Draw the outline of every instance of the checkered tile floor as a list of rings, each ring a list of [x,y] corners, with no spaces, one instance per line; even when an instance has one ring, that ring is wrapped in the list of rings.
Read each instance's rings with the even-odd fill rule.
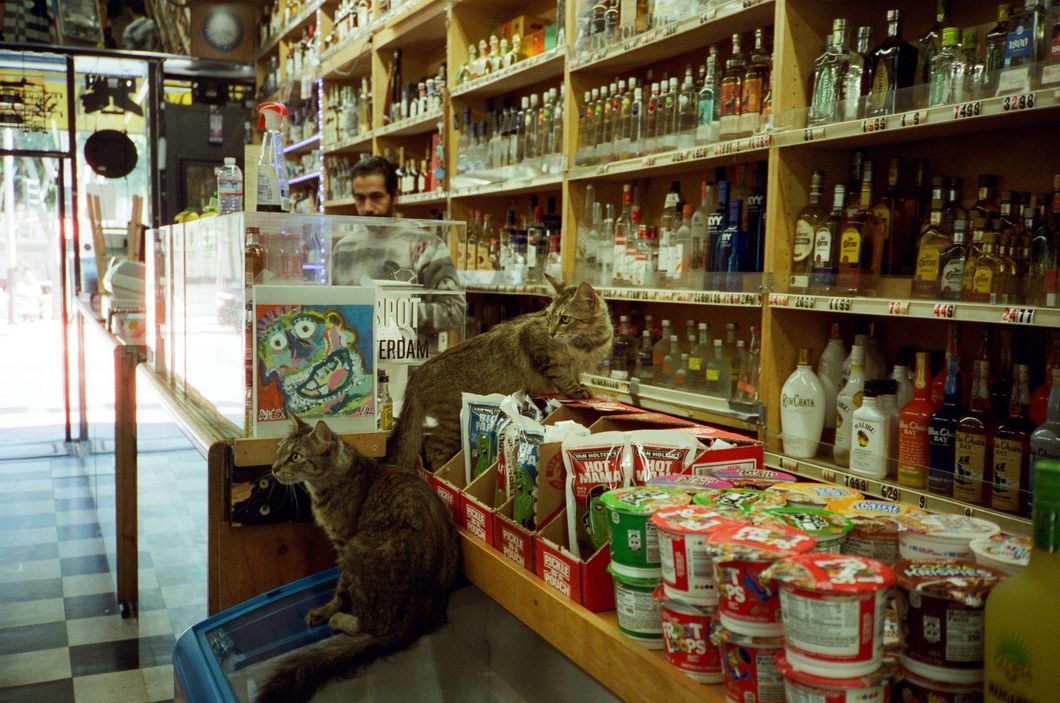
[[[141,703],[170,700],[173,696],[172,647],[182,630],[206,617],[206,470],[200,455],[191,450],[140,454],[140,586],[138,618],[122,619],[117,610],[113,572],[113,456],[95,455],[83,460],[69,457],[0,461],[0,628],[0,701]]]

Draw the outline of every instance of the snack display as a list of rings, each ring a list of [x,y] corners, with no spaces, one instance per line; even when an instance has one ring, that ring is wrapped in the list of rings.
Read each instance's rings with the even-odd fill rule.
[[[630,485],[631,472],[626,461],[626,435],[620,432],[604,432],[584,437],[570,437],[564,440],[562,447],[564,464],[566,471],[566,497],[569,543],[570,551],[578,557],[591,555],[606,544],[610,537],[605,507],[601,501],[602,495],[611,489]]]
[[[751,509],[765,509],[785,506],[784,498],[778,494],[750,488],[733,488],[714,490],[700,493],[693,497],[693,503],[714,508],[723,513],[735,517],[739,517],[747,515]]]
[[[777,666],[784,678],[786,701],[792,703],[889,703],[891,699],[891,691],[895,676],[891,667],[883,667],[868,675],[856,677],[836,678],[828,678],[807,673],[796,668],[783,656],[777,656]],[[932,700],[930,699],[912,699],[916,700]]]
[[[480,395],[464,392],[462,396],[462,407],[460,413],[460,422],[462,446],[464,452],[465,482],[470,483],[496,461],[499,445],[499,435],[501,416],[501,404],[507,396],[497,393],[486,395]]]
[[[731,483],[736,487],[764,489],[777,485],[789,485],[797,481],[796,477],[791,474],[774,470],[742,467],[719,468],[711,472],[714,477]]]
[[[718,592],[714,576],[713,561],[705,548],[707,538],[710,533],[722,527],[735,526],[735,522],[723,516],[714,509],[696,505],[664,508],[651,516],[651,523],[657,528],[664,592],[668,597],[699,606],[715,606],[718,601]]]
[[[983,537],[972,540],[970,546],[975,556],[976,563],[996,569],[1010,575],[1018,573],[1026,567],[1029,562],[1032,541],[1027,537],[1002,534],[997,534],[989,537]]]
[[[653,477],[647,481],[647,485],[656,486],[672,486],[681,488],[694,494],[704,490],[730,488],[734,487],[732,483],[712,476],[693,474],[665,474]]]
[[[794,506],[766,509],[764,513],[775,518],[785,526],[805,532],[816,539],[815,551],[822,552],[839,553],[847,535],[853,527],[853,523],[847,518],[834,512],[812,508]]]
[[[777,483],[769,487],[770,491],[777,492],[784,496],[788,505],[799,505],[807,507],[824,508],[834,502],[848,500],[859,500],[864,498],[863,494],[853,489],[847,487],[824,483],[794,482],[796,483]]]
[[[785,703],[784,679],[777,665],[776,658],[784,644],[779,637],[754,637],[729,630],[715,622],[713,633],[719,648],[723,672],[723,684],[727,700],[733,703]]]
[[[843,553],[870,558],[892,566],[899,558],[899,532],[902,526],[894,519],[880,516],[848,515],[853,527],[847,535],[842,547]]]
[[[653,594],[662,581],[657,578],[640,578],[624,575],[616,571],[613,564],[608,567],[614,582],[616,616],[619,632],[649,649],[663,649],[662,623],[660,607]]]
[[[970,544],[973,539],[992,537],[1000,532],[1000,528],[988,520],[960,515],[924,514],[914,515],[908,514],[901,517],[899,521],[904,528],[899,537],[900,551],[902,559],[961,559],[971,560],[975,557]]]
[[[697,607],[678,600],[666,598],[664,594],[657,590],[656,595],[660,602],[664,647],[667,660],[687,676],[701,683],[720,683],[723,677],[720,656],[717,646],[711,639],[713,625],[710,610]]]
[[[610,490],[600,498],[606,510],[611,538],[611,566],[614,571],[625,576],[648,578],[657,578],[661,577],[660,542],[656,526],[652,518],[653,514],[660,509],[687,505],[691,499],[688,493],[678,488],[646,486],[635,486]]]
[[[628,433],[635,484],[644,485],[656,476],[686,473],[700,446],[698,440],[692,435],[681,429],[667,430],[639,430]]]

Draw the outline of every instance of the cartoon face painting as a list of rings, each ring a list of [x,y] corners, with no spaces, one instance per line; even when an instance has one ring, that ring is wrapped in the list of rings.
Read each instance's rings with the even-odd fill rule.
[[[364,359],[357,347],[358,333],[346,325],[342,314],[336,311],[299,306],[289,306],[279,311],[268,314],[258,322],[258,347],[259,369],[263,383],[278,382],[287,410],[304,417],[373,412],[371,376],[366,372]]]

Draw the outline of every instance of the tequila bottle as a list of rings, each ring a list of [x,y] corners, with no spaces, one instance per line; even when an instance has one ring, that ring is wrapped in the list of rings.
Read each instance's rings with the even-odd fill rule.
[[[996,235],[992,232],[985,232],[983,239],[983,253],[977,258],[972,272],[970,293],[967,298],[974,302],[981,302],[995,304],[1007,304],[1008,270],[1005,262],[996,252]]]
[[[966,221],[958,221],[959,227],[954,230],[953,243],[939,254],[938,267],[938,298],[944,300],[960,300],[961,296],[962,283],[967,251],[965,244]]]
[[[929,71],[930,75],[929,92],[929,106],[937,106],[963,102],[967,97],[967,59],[959,48],[960,29],[953,27],[945,27],[942,32],[941,49],[931,60]]]
[[[917,81],[927,85],[931,85],[931,74],[930,67],[932,59],[940,52],[943,27],[946,26],[946,17],[948,10],[949,0],[936,0],[936,17],[934,25],[918,39],[918,50]]]
[[[821,223],[827,220],[828,213],[820,203],[823,178],[823,171],[815,170],[812,175],[809,202],[799,213],[796,219],[792,249],[792,270],[790,287],[794,290],[806,290],[809,286],[810,274],[814,260],[813,253],[816,232]]]
[[[819,223],[814,236],[810,284],[812,289],[824,293],[829,292],[835,287],[839,258],[839,250],[843,221],[843,206],[845,198],[846,188],[844,184],[837,184],[834,191],[833,206],[829,216]]]
[[[842,119],[848,119],[845,110],[849,105],[848,90],[854,83],[848,75],[852,63],[858,56],[847,48],[847,21],[843,19],[834,19],[830,44],[824,53],[816,59],[812,98],[807,121],[811,126],[830,123]],[[860,73],[856,78],[855,93],[860,91]],[[855,105],[859,95],[853,96]]]
[[[747,63],[745,56],[741,50],[741,34],[733,34],[732,39],[733,49],[732,54],[726,62],[726,68],[721,81],[721,89],[719,135],[720,139],[731,139],[740,135],[740,118],[742,106],[743,80]]]
[[[990,364],[988,360],[977,360],[974,365],[970,408],[957,423],[954,456],[955,460],[954,469],[953,497],[959,500],[980,505],[987,503],[987,488],[992,482],[993,437],[995,426],[990,406],[989,385]]]
[[[1011,5],[1007,3],[1002,3],[997,6],[998,15],[997,23],[985,36],[985,56],[986,76],[984,88],[984,95],[993,95],[996,90],[999,74],[1003,66],[1005,47],[1007,40]]]
[[[1022,12],[1010,21],[1001,69],[998,80],[997,95],[1003,95],[1027,91],[1034,88],[1036,82],[1032,73],[1036,68],[1043,55],[1042,47],[1045,42],[1045,18],[1041,0],[1025,0]]]
[[[842,226],[836,287],[845,292],[856,295],[864,292],[873,286],[873,277],[878,271],[874,262],[874,254],[878,249],[878,222],[871,209],[872,185],[872,161],[865,161],[863,167],[859,209],[854,216],[846,220]]]
[[[872,52],[869,71],[869,86],[866,110],[867,116],[879,116],[907,110],[911,104],[909,89],[914,85],[918,50],[902,38],[902,14],[900,10],[889,10],[887,14],[888,34],[884,41]]]
[[[706,62],[706,71],[703,84],[698,93],[697,106],[697,121],[696,140],[699,145],[717,140],[718,124],[715,119],[717,95],[717,87],[716,68],[718,51],[716,46],[711,45]]]
[[[935,176],[932,180],[932,207],[928,224],[919,238],[915,271],[912,286],[912,296],[918,298],[934,298],[939,292],[940,260],[942,253],[950,248],[953,243],[950,233],[943,228],[943,218],[944,202],[943,198],[944,178]]]

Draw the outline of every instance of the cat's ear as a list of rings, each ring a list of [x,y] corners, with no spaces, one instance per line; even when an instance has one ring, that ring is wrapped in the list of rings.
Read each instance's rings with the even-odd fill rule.
[[[597,295],[589,283],[583,281],[578,287],[576,291],[576,297],[587,307],[591,310],[595,309],[597,301]]]
[[[310,429],[308,424],[303,421],[299,416],[292,412],[288,408],[287,413],[288,417],[293,420],[294,426],[294,432],[304,431],[308,431]]]
[[[557,294],[563,293],[568,287],[566,283],[561,280],[555,278],[546,272],[544,275],[546,279],[552,286]]]
[[[325,421],[319,420],[314,428],[311,435],[322,442],[327,443],[335,442],[337,438]]]

